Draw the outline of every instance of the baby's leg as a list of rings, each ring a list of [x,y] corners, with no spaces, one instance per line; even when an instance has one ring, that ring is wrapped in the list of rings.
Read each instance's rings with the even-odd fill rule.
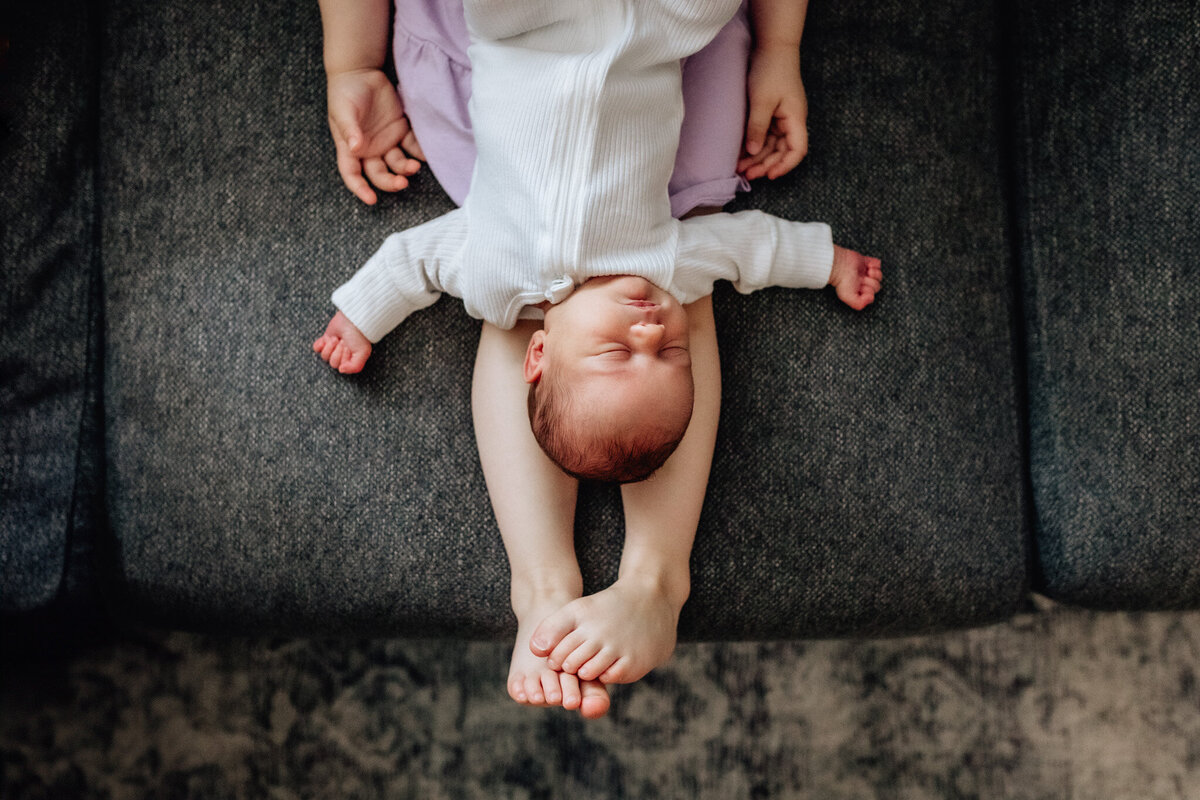
[[[372,344],[366,337],[342,312],[338,311],[328,325],[323,335],[313,342],[313,348],[331,367],[344,374],[360,373],[372,351]]]
[[[626,524],[625,545],[617,581],[606,590],[570,603],[536,628],[531,644],[534,654],[547,657],[550,665],[585,680],[599,679],[602,683],[634,682],[669,659],[674,649],[679,613],[690,592],[689,558],[704,499],[715,441],[720,403],[720,368],[710,296],[688,306],[695,395],[693,415],[687,431],[675,453],[651,479],[622,487]]]
[[[522,704],[557,705],[581,711],[585,717],[601,717],[609,708],[608,692],[603,686],[551,668],[544,657],[535,655],[528,644],[537,624],[582,594],[582,580],[574,550],[574,518],[577,484],[546,457],[530,431],[526,407],[527,387],[521,374],[527,343],[537,323],[522,323],[509,332],[484,323],[474,371],[472,408],[479,454],[492,505],[509,558],[512,574],[512,604],[519,624],[508,683],[509,695]]]

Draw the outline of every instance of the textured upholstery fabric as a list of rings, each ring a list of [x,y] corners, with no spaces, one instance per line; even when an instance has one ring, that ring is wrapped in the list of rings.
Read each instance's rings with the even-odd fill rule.
[[[1200,571],[1196,556],[1200,538],[1200,371],[1195,363],[1200,336],[1200,205],[1200,70],[1200,6],[1187,0],[1083,3],[1036,0],[1020,3],[1017,115],[1023,240],[1021,258],[1025,297],[1031,429],[1031,471],[1036,503],[1040,585],[1048,594],[1066,601],[1101,608],[1194,608],[1200,601]]]
[[[0,338],[0,430],[0,615],[48,611],[52,606],[87,599],[75,596],[90,581],[92,544],[96,532],[101,455],[96,411],[99,394],[97,271],[94,246],[97,54],[94,44],[94,15],[86,2],[13,4],[3,12],[3,34],[8,44],[0,92],[0,278],[4,300]]]
[[[507,565],[479,469],[469,412],[470,375],[478,326],[451,297],[416,315],[379,345],[365,373],[350,379],[330,372],[308,349],[332,312],[327,296],[394,230],[434,217],[451,207],[427,174],[408,192],[366,209],[339,185],[325,122],[317,8],[311,3],[114,0],[107,14],[101,93],[101,190],[107,331],[105,399],[115,595],[124,612],[147,622],[207,629],[493,636],[510,630]],[[770,290],[745,298],[723,288],[715,301],[724,356],[725,402],[711,488],[693,559],[694,590],[680,627],[689,638],[738,638],[891,633],[984,623],[1010,615],[1026,596],[1026,527],[1012,334],[997,27],[992,8],[964,1],[925,7],[865,1],[814,4],[806,34],[805,74],[811,100],[812,155],[792,177],[758,188],[741,206],[832,223],[837,241],[882,257],[887,269],[883,296],[865,315],[842,308],[831,293]],[[576,537],[588,587],[598,588],[614,576],[621,540],[618,494],[609,487],[584,487]]]

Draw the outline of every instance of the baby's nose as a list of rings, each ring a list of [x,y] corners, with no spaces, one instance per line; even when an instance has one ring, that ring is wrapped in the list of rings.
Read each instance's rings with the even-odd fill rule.
[[[630,333],[631,337],[637,345],[648,348],[657,346],[661,341],[665,333],[665,326],[661,324],[646,322],[639,322],[631,326]]]

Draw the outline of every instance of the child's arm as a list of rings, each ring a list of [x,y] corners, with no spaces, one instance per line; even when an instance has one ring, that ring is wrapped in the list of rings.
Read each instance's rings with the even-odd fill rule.
[[[424,156],[410,128],[398,95],[382,69],[385,62],[389,28],[390,0],[320,0],[323,31],[329,122],[336,149],[338,170],[346,186],[365,203],[374,204],[378,197],[369,184],[385,191],[397,191],[408,187],[408,177],[417,171]]]
[[[738,170],[750,180],[764,176],[772,179],[782,176],[798,165],[807,153],[808,145],[807,121],[808,106],[800,71],[800,44],[806,16],[807,0],[752,0],[751,5],[755,44],[752,54],[748,85],[750,103],[744,157],[739,161]]]

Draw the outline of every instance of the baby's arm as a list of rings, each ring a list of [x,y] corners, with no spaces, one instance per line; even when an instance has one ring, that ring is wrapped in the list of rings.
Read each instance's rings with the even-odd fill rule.
[[[755,210],[728,214],[723,213],[681,223],[674,281],[684,298],[696,298],[711,293],[714,280],[729,280],[740,293],[750,293],[770,286],[817,289],[832,285],[840,299],[852,308],[861,310],[871,303],[882,286],[881,261],[834,245],[829,226],[823,223],[805,223],[786,220]]]
[[[459,262],[456,257],[468,230],[464,209],[456,209],[440,217],[388,237],[380,248],[347,282],[336,289],[332,298],[338,311],[330,321],[323,335],[314,341],[313,348],[330,366],[344,374],[362,371],[374,344],[413,313],[436,303],[444,288],[441,280],[457,281]]]
[[[800,71],[800,44],[806,16],[807,0],[752,0],[751,5],[755,44],[752,54],[748,85],[750,108],[748,117],[744,157],[739,161],[738,170],[750,180],[765,176],[772,179],[782,176],[798,165],[807,153],[808,145],[807,121],[808,106]]]
[[[424,157],[405,116],[398,94],[382,70],[385,61],[388,38],[390,6],[389,0],[320,0],[323,30],[329,123],[336,149],[338,170],[346,186],[365,203],[374,204],[378,197],[369,184],[385,191],[397,191],[408,187],[408,177],[417,171]]]

